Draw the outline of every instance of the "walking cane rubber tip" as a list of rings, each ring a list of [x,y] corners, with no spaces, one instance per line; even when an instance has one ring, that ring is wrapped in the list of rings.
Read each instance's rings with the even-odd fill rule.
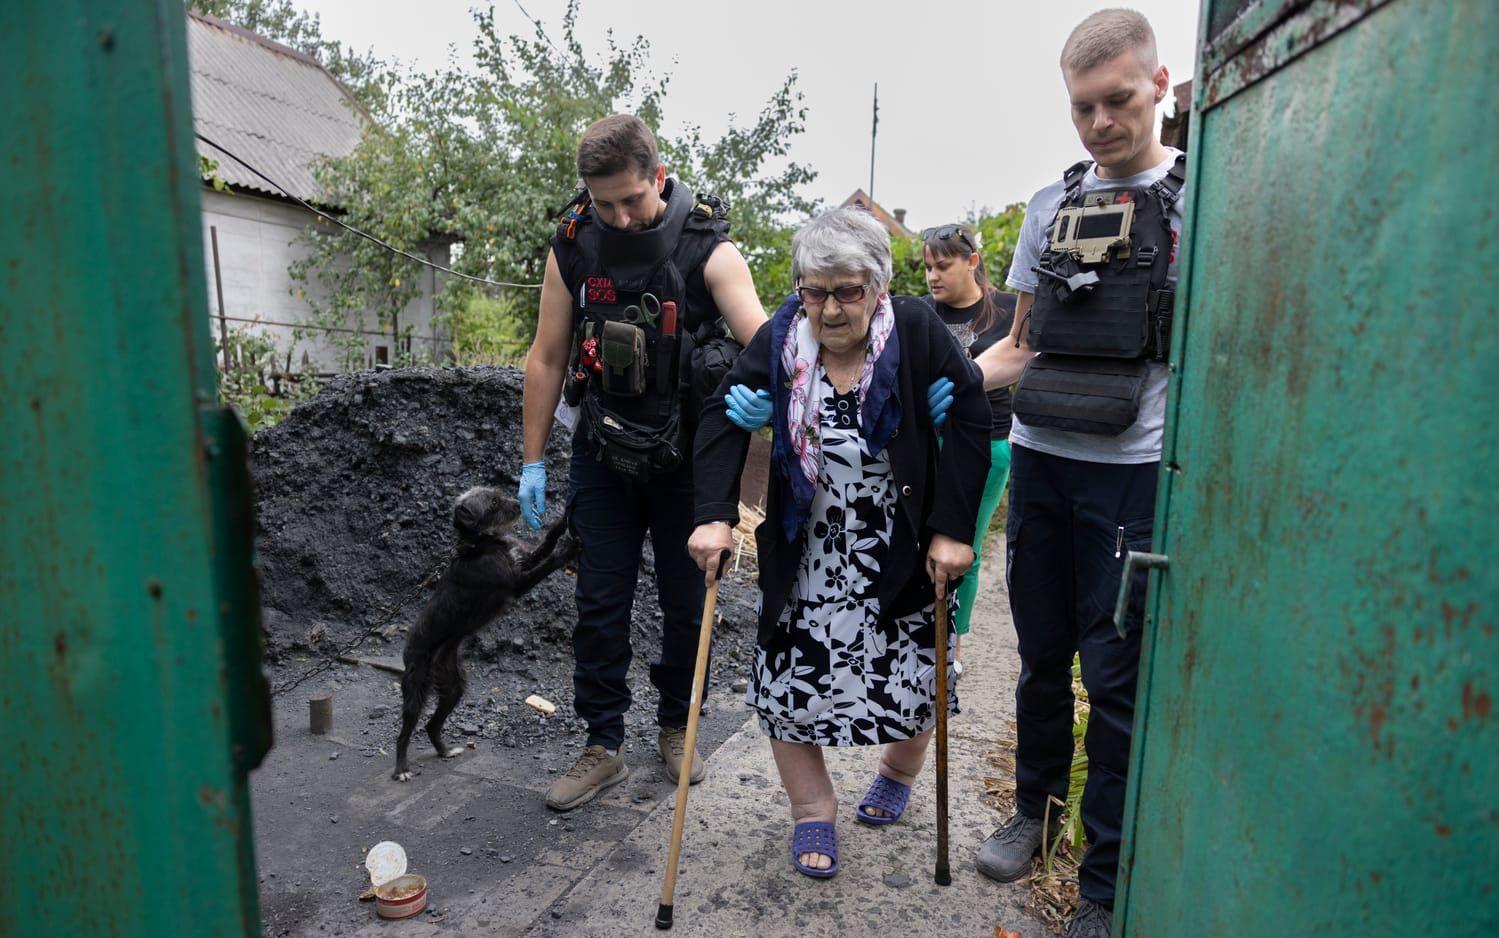
[[[943,886],[950,886],[952,881],[950,871],[946,869],[940,869],[935,872],[934,880],[937,884]]]
[[[660,930],[668,930],[672,928],[673,922],[673,907],[671,904],[661,903],[658,907],[658,911],[655,921],[655,927]]]

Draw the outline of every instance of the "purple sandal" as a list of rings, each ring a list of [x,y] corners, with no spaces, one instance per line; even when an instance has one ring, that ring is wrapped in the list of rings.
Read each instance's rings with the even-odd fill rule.
[[[795,824],[791,848],[791,857],[794,868],[799,872],[812,878],[829,878],[837,874],[839,866],[835,828],[834,823],[815,821]],[[803,853],[817,853],[830,857],[832,862],[828,869],[820,869],[804,864],[797,858]]]
[[[875,780],[864,797],[856,807],[856,820],[871,826],[883,826],[893,823],[902,816],[907,805],[912,789],[908,786],[877,773]],[[882,809],[891,813],[883,816],[866,813],[868,808]]]

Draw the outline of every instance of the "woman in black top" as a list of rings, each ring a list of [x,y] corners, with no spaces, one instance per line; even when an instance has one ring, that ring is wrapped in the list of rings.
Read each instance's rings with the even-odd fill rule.
[[[1016,295],[999,291],[990,284],[974,231],[967,225],[953,224],[924,230],[924,263],[930,298],[938,315],[973,358],[1010,334],[1015,310]],[[987,392],[992,414],[990,437],[990,467],[976,519],[973,566],[957,591],[959,609],[955,625],[958,641],[968,632],[977,590],[983,545],[993,516],[1007,484],[1010,461],[1011,393],[1007,387]],[[953,650],[957,660],[960,645]]]

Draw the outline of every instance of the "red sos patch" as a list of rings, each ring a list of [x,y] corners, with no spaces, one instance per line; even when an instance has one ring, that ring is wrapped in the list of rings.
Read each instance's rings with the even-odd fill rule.
[[[585,287],[585,294],[587,302],[608,304],[617,303],[618,296],[611,279],[607,277],[587,277]]]

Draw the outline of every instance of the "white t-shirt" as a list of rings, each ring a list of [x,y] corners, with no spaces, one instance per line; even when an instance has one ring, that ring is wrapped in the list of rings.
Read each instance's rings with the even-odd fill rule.
[[[1066,458],[1097,463],[1136,464],[1160,461],[1168,369],[1162,362],[1148,362],[1148,372],[1136,422],[1117,436],[1096,435],[1026,425],[1017,413],[1014,417],[1010,437],[1012,444]],[[1065,185],[1060,179],[1038,191],[1029,202],[1006,283],[1015,290],[1035,294],[1038,279],[1033,270],[1047,244],[1047,233],[1065,195]],[[1104,188],[1145,188],[1165,177],[1180,151],[1168,147],[1170,156],[1158,165],[1131,177],[1100,179],[1092,166],[1087,170],[1082,183],[1083,191]],[[1170,209],[1170,222],[1179,239],[1186,188]],[[1168,278],[1174,284],[1177,274],[1177,257],[1172,258]]]

